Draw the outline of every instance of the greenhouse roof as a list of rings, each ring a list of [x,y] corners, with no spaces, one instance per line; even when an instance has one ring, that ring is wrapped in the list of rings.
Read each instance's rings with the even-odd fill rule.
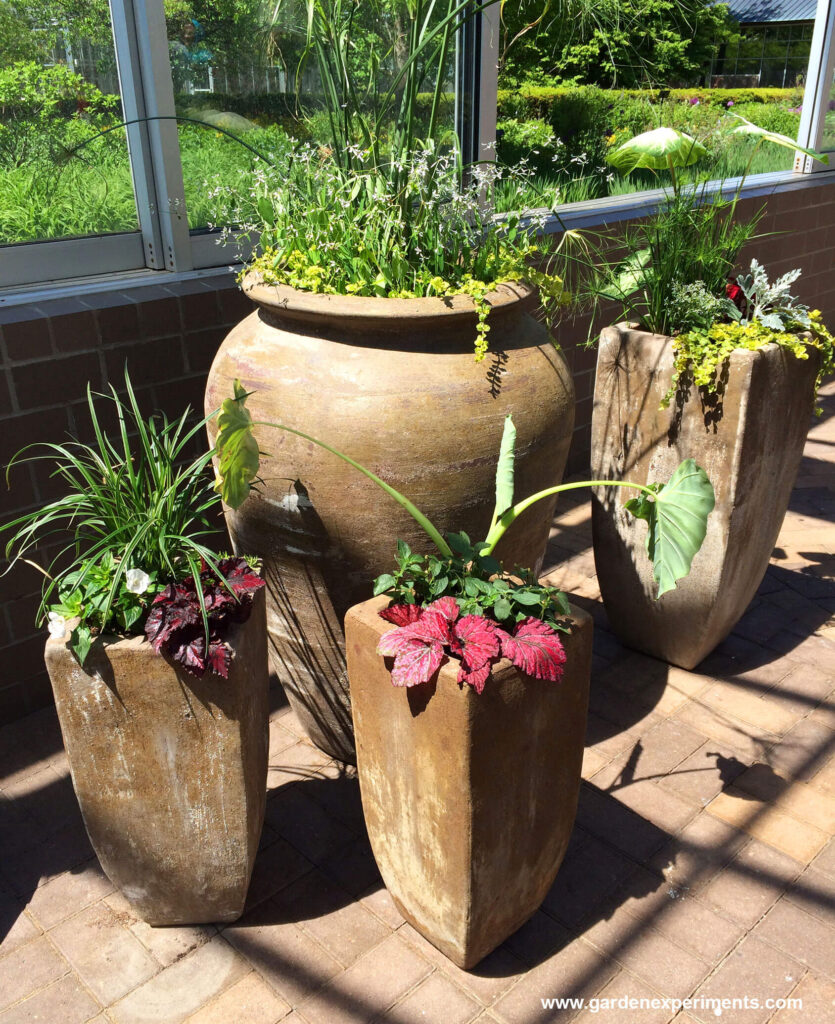
[[[778,22],[814,21],[817,9],[817,0],[729,0],[728,4],[730,15],[737,21],[744,24]]]

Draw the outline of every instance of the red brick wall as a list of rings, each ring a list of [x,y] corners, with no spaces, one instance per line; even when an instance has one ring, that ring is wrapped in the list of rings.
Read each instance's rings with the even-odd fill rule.
[[[235,287],[230,274],[221,287],[200,281],[111,293],[87,299],[73,299],[0,310],[0,466],[22,446],[40,440],[57,441],[69,432],[83,437],[86,422],[85,391],[88,380],[98,390],[110,380],[119,383],[126,360],[141,402],[176,415],[188,404],[201,410],[206,374],[219,343],[232,325],[252,309]],[[768,265],[772,277],[798,266],[804,271],[797,290],[806,301],[822,310],[829,323],[835,322],[835,184],[785,191],[769,198],[758,238],[749,252]],[[42,660],[44,632],[33,627],[41,579],[34,569],[22,565],[0,581],[0,725],[49,703],[51,695]],[[589,461],[589,437],[596,353],[580,345],[589,330],[586,320],[560,326],[559,339],[574,375],[577,401],[576,423],[568,473],[585,472]],[[0,523],[57,495],[54,484],[40,466],[27,465],[12,470],[11,491],[1,490]],[[748,201],[759,206],[767,200]]]

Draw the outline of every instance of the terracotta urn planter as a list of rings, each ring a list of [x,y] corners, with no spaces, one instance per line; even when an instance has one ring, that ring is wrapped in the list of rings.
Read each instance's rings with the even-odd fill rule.
[[[46,660],[75,789],[89,837],[105,873],[129,901],[136,914],[154,926],[233,921],[242,914],[264,817],[268,744],[268,683],[264,589],[255,593],[250,618],[232,628],[226,640],[233,650],[228,680],[211,673],[197,679],[156,653],[143,637],[94,644],[82,669],[69,649],[67,639],[50,639],[46,646]]]
[[[384,596],[351,608],[346,618],[346,639],[362,803],[372,849],[384,881],[401,914],[459,967],[471,969],[535,913],[553,882],[568,845],[578,800],[588,700],[593,625],[589,614],[573,608],[571,633],[562,636],[567,658],[563,679],[558,683],[529,679],[506,660],[497,663],[481,695],[457,682],[458,661],[445,660],[433,681],[408,689],[391,686],[390,661],[375,653],[379,638],[392,627],[377,614],[389,601]]]
[[[612,628],[626,645],[690,670],[728,635],[758,590],[778,536],[799,465],[813,407],[817,362],[814,356],[802,361],[778,345],[733,353],[721,396],[707,405],[696,387],[665,410],[659,406],[670,386],[674,360],[671,339],[618,326],[603,330],[599,347],[592,427],[592,476],[597,479],[629,479],[641,483],[667,478],[678,462],[691,457],[706,470],[715,490],[716,506],[709,518],[705,542],[693,561],[690,575],[656,602],[651,566],[645,550],[646,525],[623,510],[623,488],[595,488],[592,501],[595,562],[602,595]]]
[[[252,393],[247,403],[254,420],[284,423],[334,446],[366,466],[416,503],[442,531],[457,529],[484,536],[495,500],[492,472],[506,414],[512,411],[518,430],[516,476],[520,492],[529,493],[560,483],[574,425],[574,391],[569,369],[544,328],[530,314],[538,299],[529,287],[503,285],[490,296],[491,351],[483,363],[473,361],[476,316],[469,298],[386,299],[310,294],[283,287],[266,287],[249,278],[244,287],[258,308],[225,339],[210,369],[205,408],[215,410],[232,392],[235,377]],[[344,650],[343,620],[348,607],[371,596],[371,580],[390,566],[398,537],[418,549],[425,541],[420,529],[406,512],[387,499],[372,482],[328,453],[295,436],[264,426],[255,426],[263,457],[259,490],[226,519],[235,548],[261,556],[268,593],[268,628],[272,669],[313,742],[333,756],[350,762],[355,758]],[[554,500],[540,502],[513,525],[497,554],[511,567],[517,563],[537,567],[544,553],[554,506]]]

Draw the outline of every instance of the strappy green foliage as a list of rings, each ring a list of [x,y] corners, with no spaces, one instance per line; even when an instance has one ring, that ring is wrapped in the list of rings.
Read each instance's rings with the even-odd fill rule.
[[[198,581],[202,559],[214,568],[217,557],[205,542],[219,528],[220,502],[212,487],[210,450],[189,460],[189,449],[205,428],[206,418],[194,423],[188,409],[174,422],[161,415],[146,417],[141,411],[126,370],[124,400],[111,384],[110,395],[95,395],[88,386],[87,399],[94,444],[74,440],[28,445],[14,456],[7,469],[7,484],[13,467],[22,462],[48,462],[64,488],[63,496],[0,527],[11,534],[4,550],[12,568],[20,560],[35,565],[45,578],[39,616],[43,620],[57,588],[67,615],[82,619],[73,636],[73,646],[81,656],[88,648],[92,631],[108,628],[130,632],[142,625],[132,608],[127,619],[123,614],[128,570],[141,570],[154,584],[142,595],[147,603],[165,583],[189,576]],[[59,551],[44,567],[31,560],[35,548],[59,543]],[[104,426],[96,398],[108,403],[117,428],[113,432]]]

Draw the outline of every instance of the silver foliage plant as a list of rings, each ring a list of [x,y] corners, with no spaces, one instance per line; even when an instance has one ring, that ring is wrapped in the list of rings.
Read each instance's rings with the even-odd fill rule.
[[[809,329],[811,325],[808,307],[791,294],[791,288],[802,272],[798,269],[787,272],[770,285],[766,270],[756,259],[752,259],[749,273],[738,275],[736,282],[745,298],[741,309],[735,305],[731,313],[732,317],[744,325],[758,320],[763,326],[780,331],[801,328]]]

